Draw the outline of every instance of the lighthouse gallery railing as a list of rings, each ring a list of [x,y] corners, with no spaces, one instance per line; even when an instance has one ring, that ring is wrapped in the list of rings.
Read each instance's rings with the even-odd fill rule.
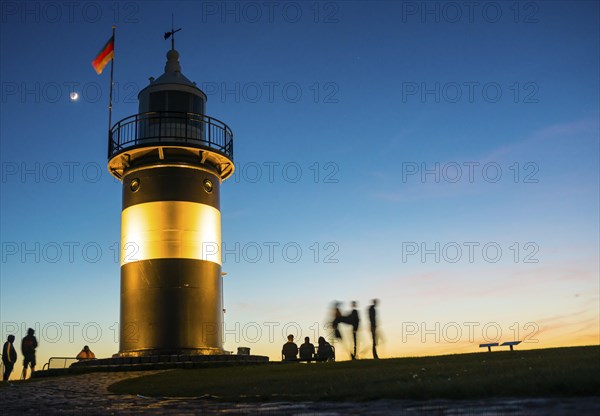
[[[224,123],[214,118],[202,114],[178,112],[146,112],[127,117],[117,122],[109,131],[108,156],[109,160],[116,155],[130,149],[149,146],[182,146],[200,148],[205,148],[218,151],[233,161],[233,134],[231,129]]]

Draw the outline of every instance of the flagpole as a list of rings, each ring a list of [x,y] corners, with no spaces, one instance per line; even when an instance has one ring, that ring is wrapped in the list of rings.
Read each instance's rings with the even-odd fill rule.
[[[115,51],[114,48],[115,36],[115,32],[116,26],[112,26],[113,49],[113,57],[111,61],[110,80],[109,104],[109,106],[108,127],[109,139],[110,137],[110,133],[112,125],[112,108],[113,86],[113,74],[114,62],[115,58],[114,55]]]

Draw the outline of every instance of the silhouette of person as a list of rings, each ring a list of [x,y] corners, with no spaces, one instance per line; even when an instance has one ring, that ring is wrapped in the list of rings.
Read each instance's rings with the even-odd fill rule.
[[[344,319],[340,310],[340,307],[341,303],[336,301],[334,304],[333,312],[334,318],[332,322],[332,326],[334,330],[335,337],[338,339],[342,338],[341,334],[338,328],[339,323],[343,322],[345,320]]]
[[[34,335],[35,331],[31,328],[28,328],[27,335],[22,339],[21,350],[23,354],[24,358],[23,362],[22,379],[25,379],[27,375],[27,369],[30,365],[32,375],[35,370],[36,362],[35,351],[38,345],[37,340]]]
[[[351,302],[352,310],[349,315],[344,318],[345,323],[351,325],[353,330],[353,345],[354,343],[353,352],[350,356],[353,360],[357,358],[357,333],[360,321],[357,309],[357,304],[356,300]]]
[[[2,359],[4,366],[3,380],[7,382],[13,370],[15,363],[17,359],[17,353],[14,346],[15,335],[9,335],[6,342],[4,343],[2,351]]]
[[[310,343],[310,339],[309,337],[305,337],[305,342],[299,346],[299,352],[300,360],[306,360],[310,361],[314,359],[315,349],[314,344]]]
[[[297,361],[298,349],[297,345],[293,342],[294,338],[295,337],[291,334],[287,336],[288,341],[284,344],[282,349],[283,361]]]
[[[316,361],[323,361],[334,360],[335,356],[334,357],[334,352],[332,346],[326,341],[324,337],[320,336],[318,340],[318,350],[315,356]]]
[[[368,309],[368,314],[370,323],[370,327],[372,338],[372,351],[374,359],[378,359],[378,356],[376,348],[377,342],[377,316],[376,307],[379,303],[378,299],[373,299],[372,304]]]
[[[81,360],[79,361],[83,360],[96,359],[95,354],[91,351],[87,345],[85,345],[82,350],[76,357],[76,359]]]

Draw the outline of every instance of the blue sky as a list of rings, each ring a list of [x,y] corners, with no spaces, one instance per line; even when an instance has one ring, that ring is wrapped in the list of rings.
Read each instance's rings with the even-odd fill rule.
[[[0,123],[2,162],[0,315],[3,337],[37,325],[40,358],[75,355],[85,343],[103,357],[119,350],[113,337],[119,317],[119,265],[114,256],[120,233],[120,185],[106,170],[106,138],[109,74],[96,75],[90,63],[117,24],[113,122],[137,112],[137,92],[162,73],[169,44],[162,39],[174,12],[183,73],[208,93],[207,114],[225,121],[234,131],[236,174],[222,185],[223,242],[233,252],[224,258],[227,349],[250,345],[252,352],[277,358],[286,333],[296,322],[303,335],[323,334],[331,300],[359,301],[362,316],[372,297],[380,297],[384,356],[420,355],[471,351],[499,325],[502,341],[531,334],[527,348],[598,343],[599,127],[599,8],[597,2],[519,2],[481,2],[472,12],[461,2],[356,2],[278,2],[271,11],[263,2],[76,2],[73,9],[60,3],[2,2],[0,75],[2,87]],[[68,98],[73,90],[81,95],[76,102]],[[361,345],[369,351],[366,330]],[[450,335],[456,323],[462,335]],[[434,251],[422,258],[422,248]]]

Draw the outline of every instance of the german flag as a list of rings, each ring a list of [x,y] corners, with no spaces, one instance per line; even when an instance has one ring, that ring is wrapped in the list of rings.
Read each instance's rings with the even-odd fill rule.
[[[97,74],[101,74],[104,68],[114,57],[114,34],[104,46],[93,61],[92,60],[92,65],[97,73]]]

